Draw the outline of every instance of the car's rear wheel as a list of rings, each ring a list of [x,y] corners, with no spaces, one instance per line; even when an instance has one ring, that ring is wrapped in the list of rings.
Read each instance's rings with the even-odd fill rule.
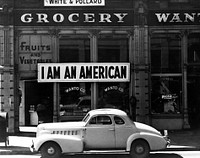
[[[131,147],[131,151],[130,152],[131,158],[148,158],[149,156],[150,149],[149,145],[145,140],[139,139],[140,140],[136,140],[132,143]]]
[[[43,144],[40,151],[41,153],[42,158],[58,158],[60,157],[62,152],[61,153],[61,149],[60,147],[57,143],[53,142],[46,142],[48,143]]]

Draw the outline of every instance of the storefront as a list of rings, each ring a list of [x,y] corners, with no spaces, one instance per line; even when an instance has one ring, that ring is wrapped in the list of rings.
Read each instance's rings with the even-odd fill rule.
[[[15,17],[16,45],[16,62],[18,66],[16,73],[18,73],[18,82],[22,91],[22,100],[19,113],[20,119],[20,125],[37,125],[39,121],[44,122],[78,120],[82,119],[86,112],[92,109],[107,107],[110,108],[119,108],[128,112],[130,116],[135,118],[135,101],[129,102],[131,97],[135,96],[133,85],[133,51],[134,39],[133,41],[134,14],[133,9],[130,4],[132,0],[126,4],[126,9],[122,9],[119,4],[115,10],[111,9],[113,4],[105,5],[102,11],[102,6],[85,7],[73,9],[68,6],[68,10],[61,8],[55,6],[51,6],[51,10],[42,6],[38,9],[29,10],[26,8],[19,8],[15,10]],[[51,119],[45,118],[39,118],[38,111],[40,104],[44,102],[44,99],[49,101],[46,110]]]
[[[199,68],[199,34],[200,36],[198,11],[194,10],[177,10],[155,11],[151,10],[149,15],[150,45],[151,69],[151,103],[152,125],[163,128],[174,129],[189,128],[189,127],[193,128],[198,126],[199,119],[198,115],[199,111],[199,95],[198,91],[199,87],[199,76],[198,72]]]
[[[78,116],[83,117],[88,110],[100,107],[116,107],[129,110],[129,93],[130,71],[130,66],[128,58],[129,50],[127,34],[112,35],[112,33],[106,34],[109,36],[99,35],[98,44],[96,38],[91,40],[88,31],[83,31],[84,34],[63,34],[57,41],[57,45],[52,44],[51,37],[48,35],[21,35],[19,38],[19,68],[20,80],[19,82],[24,91],[21,95],[24,95],[24,104],[29,106],[25,108],[25,114],[29,115],[30,108],[37,109],[37,104],[45,97],[49,97],[49,98],[54,110],[54,116],[57,116],[56,120],[61,118],[58,113],[62,113],[65,116],[66,120],[82,119],[77,117]],[[80,105],[82,106],[86,106],[86,112],[83,107],[79,107],[76,104],[81,97],[86,97],[90,98],[86,105]],[[94,54],[91,54],[91,47],[97,47],[94,49],[98,49],[98,53]],[[54,48],[58,50],[56,54],[52,49]],[[94,39],[94,43],[90,42]],[[59,111],[60,109],[65,111]],[[22,49],[29,48],[26,50]],[[96,56],[92,58],[91,56]]]
[[[80,3],[84,1],[72,1],[68,4],[63,1],[41,1],[37,3],[31,1],[15,2],[14,16],[15,48],[15,89],[20,88],[21,98],[20,106],[16,108],[17,98],[15,102],[15,116],[19,116],[19,125],[37,125],[39,121],[46,122],[53,122],[75,120],[80,120],[88,110],[104,107],[119,108],[126,111],[132,119],[141,122],[152,125],[158,129],[179,129],[195,127],[199,119],[198,115],[199,109],[199,57],[200,53],[199,42],[199,37],[200,33],[199,26],[199,14],[198,10],[192,10],[190,5],[190,11],[186,10],[180,10],[172,7],[175,1],[167,1],[151,0],[147,1],[137,0],[127,0],[125,4],[122,0],[96,1],[92,4]],[[37,109],[43,109],[45,114],[42,114],[43,118],[38,117]],[[180,2],[182,6],[187,6],[187,2]],[[41,103],[46,104],[46,108],[41,108]],[[19,97],[19,92],[15,90],[15,96]]]

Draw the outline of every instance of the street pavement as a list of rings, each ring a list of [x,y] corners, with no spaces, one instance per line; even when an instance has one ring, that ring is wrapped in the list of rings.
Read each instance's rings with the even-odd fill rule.
[[[32,153],[29,148],[31,146],[33,138],[34,140],[35,138],[36,127],[21,127],[20,129],[20,133],[18,133],[14,135],[10,135],[8,136],[9,140],[9,145],[6,147],[4,142],[0,142],[0,155],[14,155],[25,154],[23,155],[38,154],[36,153]],[[168,134],[171,140],[171,145],[164,151],[196,151],[200,150],[200,129],[194,129],[196,130],[188,129],[186,130],[180,130],[172,131],[168,131]]]

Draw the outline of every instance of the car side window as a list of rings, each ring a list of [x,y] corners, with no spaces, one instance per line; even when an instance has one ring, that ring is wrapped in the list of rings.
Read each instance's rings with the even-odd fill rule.
[[[108,116],[95,116],[97,117],[93,117],[90,121],[89,124],[96,125],[111,125],[112,123],[111,118]]]
[[[115,124],[120,125],[126,124],[125,123],[125,122],[121,117],[115,116],[114,117]]]

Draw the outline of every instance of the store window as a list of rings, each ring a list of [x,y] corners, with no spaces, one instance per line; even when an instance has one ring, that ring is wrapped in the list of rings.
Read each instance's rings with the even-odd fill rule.
[[[151,72],[154,73],[180,73],[181,71],[181,39],[179,34],[153,34],[153,36],[151,38]]]
[[[129,62],[128,55],[129,48],[128,43],[128,39],[127,35],[120,35],[104,34],[100,34],[98,40],[98,62],[110,62],[108,63],[115,62]],[[99,96],[98,107],[100,108],[104,107],[115,108],[121,109],[127,112],[129,112],[129,83],[125,82],[103,82],[98,84],[98,92]]]
[[[193,33],[189,35],[188,40],[188,63],[200,63],[200,33]]]
[[[179,34],[154,34],[151,38],[151,52],[150,50],[151,56],[151,112],[153,113],[157,113],[176,114],[181,113],[182,109],[182,85],[181,62],[181,40]]]
[[[200,127],[198,126],[200,119],[200,114],[199,116],[200,110],[200,68],[200,33],[190,33],[188,37],[188,56],[187,83],[187,87],[188,93],[187,91],[188,97],[188,107],[189,121],[191,128],[196,128]]]
[[[60,111],[61,121],[72,120],[81,120],[85,115],[91,108],[91,83],[67,82],[69,83],[59,83],[60,105]],[[89,62],[90,60],[90,43],[89,36],[87,35],[67,35],[69,36],[62,37],[60,40],[59,63],[70,63]]]
[[[101,62],[126,62],[130,61],[128,59],[128,39],[127,35],[116,35],[104,34],[100,34],[98,40],[98,61]]]
[[[89,46],[90,41],[88,36],[86,35],[67,35],[69,36],[65,36],[60,39],[60,46],[59,57],[59,61],[60,63],[73,62],[89,62],[90,60],[90,44]]]
[[[181,77],[175,76],[162,77],[158,76],[153,76],[151,80],[152,82],[151,101],[151,112],[154,113],[171,113],[176,114],[181,112],[181,110],[182,90],[181,92],[182,86]]]
[[[47,122],[53,122],[53,83],[38,83],[36,77],[37,79],[37,67],[39,63],[52,63],[53,59],[52,37],[50,35],[40,34],[27,34],[22,31],[19,37],[16,37],[18,45],[16,45],[18,48],[18,61],[16,65],[18,65],[19,81],[19,95],[21,95],[21,100],[20,98],[21,103],[19,109],[19,117],[20,125],[38,125],[38,123]],[[11,61],[10,60],[4,61],[6,62]],[[43,107],[41,110],[41,104]]]

